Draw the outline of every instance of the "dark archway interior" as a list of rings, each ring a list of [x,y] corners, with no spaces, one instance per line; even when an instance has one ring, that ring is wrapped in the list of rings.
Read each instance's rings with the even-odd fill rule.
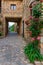
[[[6,29],[5,27],[6,31],[6,35],[8,35],[9,32],[8,28],[8,24],[10,22],[8,21],[13,22],[17,23],[17,32],[20,36],[21,31],[20,33],[21,29],[21,18],[11,18],[13,17],[9,18],[11,17],[7,17],[5,18],[6,22]]]

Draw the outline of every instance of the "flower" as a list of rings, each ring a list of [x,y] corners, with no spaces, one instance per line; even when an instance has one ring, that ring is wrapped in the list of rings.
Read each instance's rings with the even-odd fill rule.
[[[37,40],[40,40],[40,36],[39,37],[38,35]]]
[[[34,41],[35,39],[36,38],[32,38],[31,41]]]
[[[28,17],[31,19],[33,19],[33,16]]]

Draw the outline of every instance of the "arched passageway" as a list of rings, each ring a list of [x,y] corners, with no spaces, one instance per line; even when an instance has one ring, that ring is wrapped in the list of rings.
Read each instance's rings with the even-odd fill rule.
[[[6,17],[5,20],[5,28],[6,26],[5,31],[5,36],[8,35],[9,31],[9,22],[11,22],[15,23],[16,27],[16,33],[20,35],[21,33],[21,22],[22,18],[18,18]],[[15,32],[11,33],[14,34],[14,33]],[[17,24],[17,25],[16,26],[16,24]]]

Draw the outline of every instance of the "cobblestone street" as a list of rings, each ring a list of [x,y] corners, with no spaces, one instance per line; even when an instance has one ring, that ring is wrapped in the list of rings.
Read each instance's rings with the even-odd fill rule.
[[[23,38],[17,35],[13,36],[7,36],[6,38],[2,39],[0,39],[0,65],[28,65],[28,62],[30,62],[25,60],[25,56],[23,52],[23,49],[25,45],[25,41],[22,39]]]

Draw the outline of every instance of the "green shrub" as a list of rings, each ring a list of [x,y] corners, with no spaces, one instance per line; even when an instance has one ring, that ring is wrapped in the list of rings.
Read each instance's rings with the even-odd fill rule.
[[[41,16],[41,11],[40,10],[41,4],[40,3],[38,4],[32,8],[33,16],[35,16],[35,18],[37,18]]]
[[[33,63],[35,60],[42,61],[43,59],[43,57],[40,53],[39,49],[38,48],[34,48],[34,47],[33,43],[29,43],[26,47],[25,45],[24,52],[30,61],[31,62]]]
[[[30,33],[31,31],[31,38],[34,38],[30,40],[32,41],[26,46],[25,45],[24,52],[30,61],[30,62],[34,62],[35,60],[42,61],[43,59],[43,55],[41,55],[39,47],[38,47],[40,42],[40,38],[41,28],[43,28],[43,21],[39,21],[39,16],[40,18],[41,14],[40,8],[41,4],[39,4],[41,3],[37,4],[34,6],[33,6],[32,10],[32,14],[33,20],[32,18],[30,22],[31,24],[29,28]],[[37,22],[36,19],[36,18],[38,18]],[[35,17],[35,21],[34,19]],[[39,0],[37,0],[37,1],[38,1]],[[39,37],[39,38],[38,39],[38,37]]]

